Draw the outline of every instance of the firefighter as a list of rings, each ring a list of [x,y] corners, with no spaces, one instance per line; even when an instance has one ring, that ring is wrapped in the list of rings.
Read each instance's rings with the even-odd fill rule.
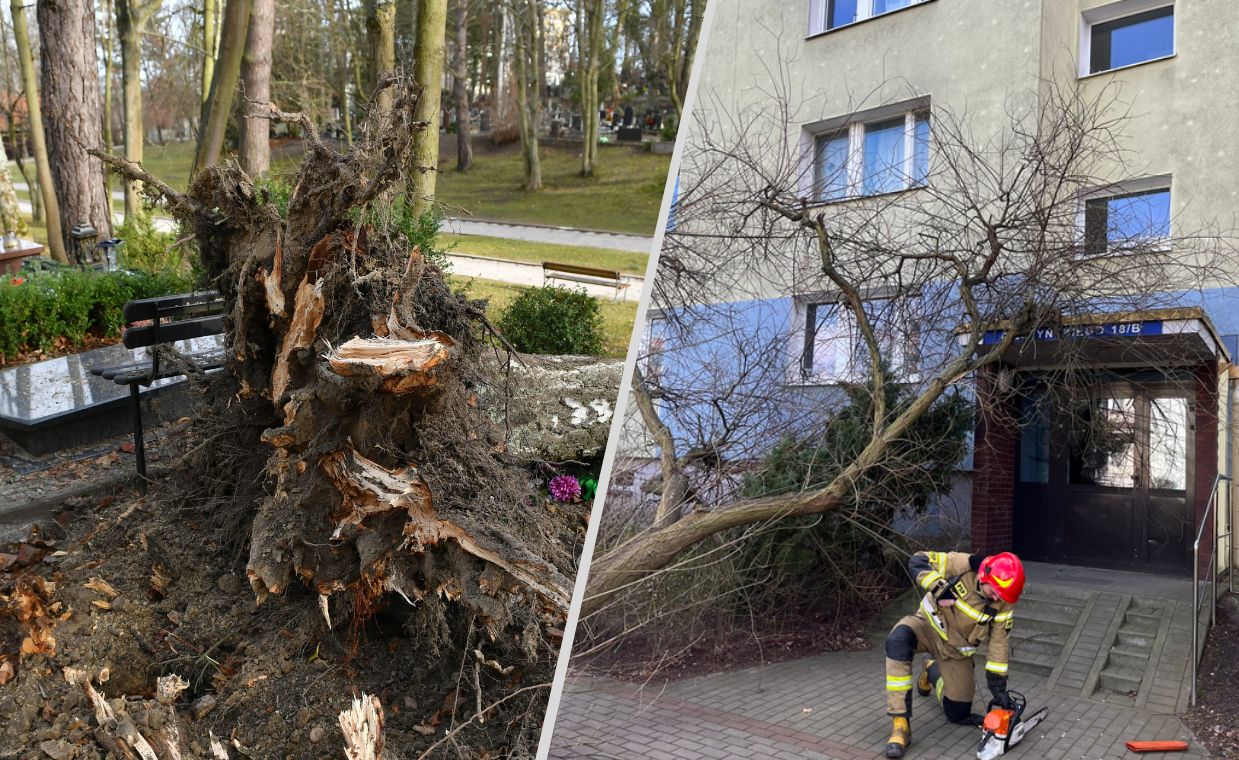
[[[916,614],[903,617],[889,633],[885,643],[887,711],[893,722],[892,733],[886,747],[886,757],[902,757],[910,743],[911,691],[913,684],[913,659],[916,651],[929,654],[915,687],[923,697],[934,691],[949,722],[977,726],[983,717],[972,712],[974,681],[972,656],[982,642],[989,641],[985,676],[995,704],[1005,708],[1014,707],[1007,689],[1009,644],[1008,639],[1013,622],[1013,607],[1020,597],[1026,579],[1020,559],[1009,551],[987,556],[955,552],[918,552],[909,559],[909,568],[919,588],[925,591]]]

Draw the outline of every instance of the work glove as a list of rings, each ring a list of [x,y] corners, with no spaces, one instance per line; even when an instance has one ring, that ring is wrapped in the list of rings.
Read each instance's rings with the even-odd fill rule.
[[[944,606],[948,606],[954,603],[955,599],[951,584],[945,580],[940,580],[933,585],[930,590],[931,596],[934,599],[941,605],[945,602]]]
[[[1008,680],[1007,676],[993,673],[987,671],[987,685],[990,690],[993,697],[993,703],[1004,709],[1015,709],[1016,705],[1008,692],[1007,687]]]

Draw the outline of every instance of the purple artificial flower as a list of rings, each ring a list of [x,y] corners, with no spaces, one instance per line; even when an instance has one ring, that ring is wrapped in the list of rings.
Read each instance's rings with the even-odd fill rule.
[[[560,502],[568,502],[580,497],[581,493],[581,487],[579,481],[574,477],[570,475],[558,475],[550,480],[548,484],[548,491],[553,499]]]

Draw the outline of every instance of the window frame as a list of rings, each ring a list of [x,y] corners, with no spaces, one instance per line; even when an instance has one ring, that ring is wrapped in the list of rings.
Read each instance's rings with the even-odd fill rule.
[[[1173,249],[1174,193],[1172,175],[1158,175],[1123,182],[1082,193],[1078,199],[1077,218],[1077,242],[1079,258],[1093,258],[1132,255],[1132,248],[1112,247],[1107,235],[1105,251],[1090,250],[1090,242],[1088,238],[1088,204],[1100,200],[1114,200],[1166,191],[1168,205],[1167,228],[1170,232],[1165,236],[1152,236],[1140,246],[1143,250],[1135,252],[1164,252]]]
[[[935,0],[910,0],[908,5],[878,13],[874,13],[874,6],[877,0],[856,0],[856,12],[852,21],[832,26],[830,20],[836,0],[808,0],[808,23],[806,37],[810,38],[843,29],[852,27],[870,20],[883,17],[933,2]]]
[[[1081,13],[1078,69],[1080,78],[1098,76],[1173,58],[1177,55],[1178,23],[1177,0],[1121,0],[1113,3],[1084,11]],[[1096,70],[1092,70],[1093,36],[1095,27],[1113,24],[1124,21],[1135,20],[1139,17],[1164,11],[1170,9],[1172,20],[1171,53],[1116,67]]]
[[[835,120],[805,127],[806,149],[808,165],[806,172],[807,185],[805,195],[815,204],[826,204],[903,192],[927,186],[929,157],[932,129],[932,113],[927,99],[920,99],[910,107],[894,110],[884,108],[854,115],[841,123]],[[873,178],[865,173],[865,139],[871,127],[887,125],[901,116],[903,120],[903,145],[898,178],[902,181],[902,186],[891,190],[868,191],[865,186]],[[847,139],[842,190],[838,195],[827,195],[828,186],[821,170],[822,145],[846,135]],[[924,176],[919,176],[918,145],[920,141],[919,126],[923,121],[929,125],[925,137]],[[830,187],[836,186],[835,178],[831,178]]]
[[[854,316],[843,302],[843,295],[836,293],[816,293],[794,296],[793,301],[793,322],[789,344],[792,362],[788,372],[787,384],[795,386],[832,386],[864,382],[868,374],[868,354]],[[892,371],[899,372],[907,370],[907,382],[919,382],[920,376],[915,359],[921,335],[910,306],[906,301],[907,295],[898,297],[890,292],[878,291],[864,296],[863,303],[885,303],[899,310],[894,319],[904,324],[901,330],[879,331],[879,338]],[[845,357],[842,370],[830,369],[813,371],[811,360],[817,357],[817,327],[810,328],[810,319],[816,317],[817,309],[824,306],[836,311],[831,323],[837,337],[832,340],[845,338],[847,344],[834,351],[836,358],[841,350]],[[867,360],[862,368],[854,360],[862,351]]]

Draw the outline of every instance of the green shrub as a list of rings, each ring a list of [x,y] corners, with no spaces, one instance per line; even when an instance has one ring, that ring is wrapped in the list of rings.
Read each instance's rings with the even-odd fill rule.
[[[496,325],[518,350],[526,353],[600,355],[603,348],[603,319],[598,301],[584,292],[555,286],[528,289],[510,303]]]
[[[286,219],[293,188],[293,184],[288,177],[269,173],[259,178],[255,183],[261,194],[266,194],[266,199],[275,204],[281,218]]]
[[[0,353],[6,361],[35,350],[50,352],[58,348],[72,349],[78,347],[90,336],[105,338],[118,336],[123,324],[123,304],[130,300],[153,297],[191,290],[193,283],[192,275],[184,272],[130,272],[88,273],[75,270],[64,270],[0,278]]]
[[[178,236],[173,233],[161,231],[155,227],[153,218],[148,212],[129,219],[114,228],[114,235],[124,241],[124,245],[119,249],[123,268],[153,273],[177,273],[194,271],[197,259],[192,249],[185,246],[174,246]]]

